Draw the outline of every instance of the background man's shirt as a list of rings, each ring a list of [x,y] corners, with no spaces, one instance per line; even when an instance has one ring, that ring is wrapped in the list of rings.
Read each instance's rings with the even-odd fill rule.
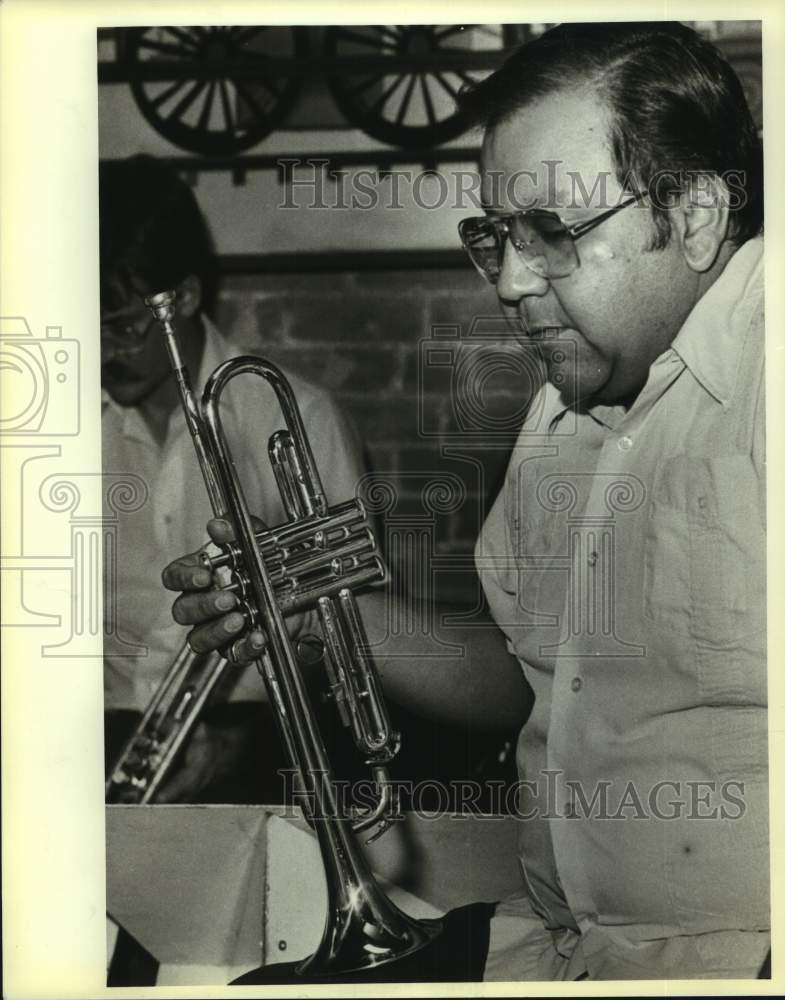
[[[566,412],[557,391],[549,384],[535,400],[512,455],[505,483],[478,540],[476,559],[491,608],[536,695],[533,711],[520,736],[517,755],[522,787],[520,857],[529,903],[547,928],[579,931],[588,970],[599,977],[699,975],[733,951],[727,938],[746,931],[762,962],[768,943],[757,932],[769,926],[765,616],[764,348],[762,239],[743,244],[689,316],[672,345],[651,367],[647,383],[631,408],[595,406],[583,413]]]

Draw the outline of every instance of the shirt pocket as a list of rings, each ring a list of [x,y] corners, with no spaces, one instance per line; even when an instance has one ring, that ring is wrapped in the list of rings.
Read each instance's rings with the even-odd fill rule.
[[[663,628],[691,636],[703,650],[732,649],[748,645],[744,639],[765,629],[765,529],[761,485],[751,459],[744,454],[705,458],[683,455],[662,464],[656,477],[647,528],[644,557],[644,617]]]

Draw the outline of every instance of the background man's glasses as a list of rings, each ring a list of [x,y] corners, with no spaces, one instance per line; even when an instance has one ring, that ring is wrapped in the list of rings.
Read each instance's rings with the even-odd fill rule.
[[[150,315],[149,310],[142,311],[138,309],[129,310],[125,309],[102,316],[100,331],[102,343],[108,343],[126,353],[137,353],[143,349],[155,324],[155,319]]]
[[[548,279],[568,276],[580,265],[574,241],[596,227],[624,208],[637,202],[644,196],[640,193],[591,219],[569,226],[554,212],[539,209],[525,210],[503,215],[474,217],[462,220],[458,227],[461,241],[474,265],[483,277],[493,284],[498,281],[502,267],[506,242],[508,238],[528,268],[538,275]]]

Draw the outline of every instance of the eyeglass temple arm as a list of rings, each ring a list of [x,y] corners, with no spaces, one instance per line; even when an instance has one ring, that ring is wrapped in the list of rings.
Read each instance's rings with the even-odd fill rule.
[[[591,219],[583,222],[578,223],[568,228],[569,235],[574,239],[576,239],[588,232],[608,219],[621,210],[639,201],[645,196],[646,192],[639,192],[639,193],[627,199],[618,205]]]

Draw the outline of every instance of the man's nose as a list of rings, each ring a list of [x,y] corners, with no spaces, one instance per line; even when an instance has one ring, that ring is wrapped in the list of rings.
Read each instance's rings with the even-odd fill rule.
[[[548,293],[550,285],[549,280],[536,273],[525,261],[523,257],[515,248],[509,239],[505,243],[501,270],[496,285],[498,297],[504,302],[517,302],[522,298],[528,296],[542,296]]]

